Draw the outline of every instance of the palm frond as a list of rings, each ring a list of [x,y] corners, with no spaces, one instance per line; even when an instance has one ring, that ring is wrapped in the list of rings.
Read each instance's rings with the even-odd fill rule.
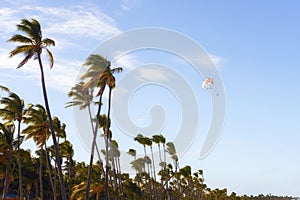
[[[8,92],[10,91],[7,87],[0,85],[0,89],[3,91]]]
[[[17,67],[17,69],[22,67],[23,66],[31,59],[34,54],[35,53],[30,53],[32,54],[27,55]]]
[[[47,53],[49,58],[50,65],[50,69],[52,69],[54,63],[54,59],[52,54],[50,50],[46,48]]]
[[[18,46],[13,50],[10,52],[9,57],[12,57],[18,54],[23,53],[27,55],[29,55],[32,51],[33,53],[34,47],[34,45],[22,45]]]
[[[33,44],[34,41],[31,39],[22,35],[18,34],[17,34],[13,36],[8,40],[6,41],[9,42],[18,42],[28,44]]]
[[[47,47],[48,46],[55,46],[55,41],[51,39],[47,38],[46,38],[42,40],[43,45]]]

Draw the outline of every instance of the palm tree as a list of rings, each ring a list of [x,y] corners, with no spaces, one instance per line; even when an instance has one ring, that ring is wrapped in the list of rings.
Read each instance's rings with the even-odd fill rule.
[[[92,131],[94,131],[93,116],[92,118],[91,109],[91,105],[93,102],[93,88],[90,88],[84,89],[84,82],[80,82],[73,87],[72,87],[70,93],[69,91],[68,96],[72,98],[73,100],[69,102],[67,102],[65,108],[67,108],[73,106],[79,106],[79,109],[82,110],[87,108],[88,110],[90,120],[92,129]],[[98,158],[101,162],[102,159],[101,159],[97,143],[95,143],[96,150],[98,155]]]
[[[92,54],[88,57],[83,65],[86,66],[90,66],[86,73],[82,75],[81,80],[89,79],[84,85],[84,89],[99,87],[99,92],[98,90],[97,96],[99,96],[99,101],[98,110],[96,116],[97,119],[99,118],[101,112],[102,102],[102,98],[106,85],[109,87],[108,108],[108,112],[107,116],[108,118],[106,130],[106,133],[109,133],[110,123],[110,116],[111,96],[111,92],[115,85],[115,79],[113,75],[116,72],[121,72],[123,68],[119,67],[111,69],[111,62],[99,55]],[[106,174],[105,195],[105,199],[109,198],[108,197],[108,164],[108,137],[106,135]],[[92,153],[94,152],[94,146],[95,146],[98,129],[98,120],[96,121],[95,129],[93,134],[94,136],[92,144],[92,148],[90,160],[90,166],[93,162],[93,157]],[[86,200],[90,199],[88,193],[89,191],[89,185],[87,188]]]
[[[37,20],[33,19],[30,21],[26,19],[22,19],[20,24],[17,25],[17,29],[26,34],[24,35],[17,34],[12,36],[7,42],[16,42],[22,44],[18,46],[10,52],[10,57],[20,54],[25,54],[25,58],[21,61],[17,68],[19,68],[26,64],[28,60],[32,58],[36,58],[39,64],[41,76],[41,80],[43,95],[49,121],[50,126],[51,134],[55,148],[56,158],[56,162],[59,174],[59,177],[62,195],[62,199],[66,200],[66,194],[65,185],[63,177],[58,146],[56,139],[49,105],[46,88],[43,66],[41,56],[43,50],[46,50],[47,54],[49,57],[50,64],[50,68],[52,68],[54,63],[53,55],[47,47],[50,46],[55,46],[55,42],[51,39],[47,38],[42,39],[42,33],[40,24]]]
[[[150,147],[151,154],[152,160],[152,162],[150,166],[152,165],[153,172],[153,176],[156,183],[156,176],[155,167],[154,158],[152,144],[152,139],[151,139],[147,137],[145,137],[145,139],[146,145]]]
[[[67,171],[68,181],[69,179],[70,181],[74,174],[74,168],[73,170],[74,160],[73,162],[74,150],[72,144],[67,140],[62,143],[59,144],[62,157],[65,157],[67,161],[66,160]],[[70,197],[72,193],[72,189],[69,183],[67,186],[68,195],[67,195],[69,200],[70,198]]]
[[[129,149],[127,153],[129,155],[133,157],[135,162],[136,160],[136,150],[134,149]],[[138,172],[137,171],[137,170],[135,170],[136,172],[136,176]]]
[[[1,156],[4,156],[5,158],[6,165],[5,176],[4,185],[2,194],[2,198],[5,200],[6,200],[6,198],[10,182],[9,178],[11,161],[13,154],[13,153],[17,148],[18,144],[19,146],[20,141],[15,141],[13,137],[15,129],[15,128],[14,124],[4,124],[0,123],[0,148]]]
[[[178,166],[179,165],[178,162],[178,158],[175,146],[173,142],[169,142],[166,144],[167,148],[166,151],[168,152],[173,160],[175,168],[175,172],[177,172]]]
[[[81,81],[73,87],[72,87],[70,92],[68,94],[69,97],[72,97],[72,101],[66,103],[66,108],[73,106],[79,106],[79,109],[82,110],[87,108],[88,110],[90,120],[92,129],[92,132],[94,132],[94,128],[93,119],[91,112],[91,103],[93,103],[93,94],[94,88],[84,88],[84,82]],[[90,162],[89,169],[88,173],[87,184],[90,185],[91,183],[92,170],[94,154],[94,146],[95,145],[98,157],[101,162],[102,162],[99,151],[97,143],[95,142],[96,140],[95,134],[94,133],[93,143],[95,144],[92,146]],[[88,187],[87,185],[87,190],[89,187],[89,186]]]
[[[9,97],[4,97],[0,100],[0,104],[3,106],[0,110],[1,115],[2,119],[8,122],[18,121],[17,122],[17,131],[18,137],[17,135],[18,140],[20,140],[21,128],[21,123],[23,119],[26,112],[26,109],[24,109],[24,100],[20,99],[20,98],[17,94],[13,93],[9,93]],[[20,156],[20,143],[18,143],[17,152],[18,167],[19,175],[19,183],[20,199],[23,199],[23,194],[22,173],[22,166]]]
[[[99,101],[98,108],[96,116],[96,119],[98,119],[100,115],[102,106],[102,98],[106,83],[102,76],[105,70],[110,66],[110,62],[108,61],[103,57],[99,55],[95,55],[93,54],[86,59],[84,64],[82,65],[85,66],[89,66],[89,67],[86,73],[81,76],[82,81],[83,80],[88,79],[88,81],[84,84],[83,85],[82,92],[85,92],[93,91],[95,87],[99,87],[100,88],[97,94],[98,97],[99,95]],[[93,132],[93,137],[91,150],[90,161],[90,165],[88,173],[88,178],[86,192],[86,200],[90,199],[89,198],[89,193],[91,181],[92,172],[92,168],[94,155],[94,149],[96,144],[96,140],[98,131],[98,120],[96,120],[96,124],[94,128],[92,124]],[[92,118],[90,110],[89,109],[90,118]]]
[[[45,109],[42,105],[34,105],[36,106],[32,107],[28,110],[27,116],[24,120],[24,124],[25,123],[29,125],[21,132],[26,135],[26,140],[32,138],[36,144],[39,148],[38,154],[39,152],[40,156],[40,185],[41,191],[40,195],[43,200],[42,181],[42,176],[41,172],[43,161],[43,154],[45,154],[46,165],[48,172],[50,182],[53,193],[53,198],[56,199],[56,195],[55,188],[52,178],[50,165],[49,162],[49,157],[47,148],[46,143],[49,138],[51,134],[51,132],[49,128],[50,127],[47,113]]]
[[[149,144],[149,139],[148,141],[146,136],[145,138],[142,134],[138,134],[134,139],[134,141],[136,141],[141,144],[143,145],[144,149],[144,157],[147,157],[147,154],[146,145]],[[150,172],[149,165],[147,165],[148,171],[149,172]],[[149,175],[150,177],[150,174]]]

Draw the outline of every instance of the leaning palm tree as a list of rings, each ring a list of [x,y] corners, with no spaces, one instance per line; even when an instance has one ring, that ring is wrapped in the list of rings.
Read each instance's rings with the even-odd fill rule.
[[[66,108],[73,106],[79,106],[79,110],[83,110],[87,108],[88,111],[91,124],[92,132],[94,132],[93,115],[92,117],[91,110],[91,105],[93,102],[93,94],[94,88],[84,88],[84,82],[81,81],[73,87],[72,86],[71,90],[68,94],[68,96],[72,98],[72,101],[66,103]],[[87,184],[90,185],[91,183],[92,167],[93,159],[90,159],[90,162],[88,174],[88,179]],[[102,161],[97,144],[95,143],[96,150],[97,152],[98,158],[102,164]],[[95,157],[94,156],[94,147],[91,152],[91,158]]]
[[[21,99],[18,95],[14,93],[10,93],[8,97],[4,97],[0,100],[0,104],[3,106],[0,110],[0,117],[4,120],[12,123],[17,120],[17,137],[19,141],[21,137],[21,124],[27,109],[24,108],[24,100]],[[17,150],[18,174],[19,172],[19,189],[20,199],[23,199],[23,194],[22,173],[22,166],[20,156],[20,143],[18,143]]]
[[[105,70],[110,66],[110,62],[108,61],[103,57],[99,55],[95,55],[91,54],[85,61],[83,65],[84,66],[88,66],[87,72],[81,76],[82,81],[87,79],[87,82],[83,84],[83,87],[81,92],[86,93],[92,90],[91,95],[94,90],[95,86],[100,88],[98,92],[97,91],[97,96],[99,96],[98,111],[97,109],[96,119],[100,118],[99,117],[101,112],[102,104],[102,99],[103,93],[105,89],[105,81],[102,76]],[[87,184],[86,191],[86,200],[89,200],[89,195],[91,180],[92,173],[92,169],[94,154],[94,150],[96,145],[96,141],[98,130],[98,126],[99,122],[100,121],[96,120],[96,126],[95,124],[94,128],[92,124],[93,132],[92,146],[91,148],[90,163],[89,167]],[[92,118],[91,113],[88,114],[90,114],[90,118]]]
[[[47,47],[50,46],[55,46],[55,42],[51,39],[47,38],[42,39],[42,33],[40,24],[37,20],[33,19],[30,20],[26,19],[22,19],[20,24],[17,25],[17,29],[26,35],[17,34],[12,36],[7,42],[14,42],[21,43],[15,49],[10,52],[10,58],[19,54],[24,54],[25,58],[21,61],[17,68],[24,66],[31,58],[37,59],[39,64],[41,76],[41,81],[43,94],[45,105],[47,111],[53,143],[55,148],[56,158],[56,162],[59,174],[60,185],[61,187],[62,199],[66,200],[66,194],[65,185],[63,177],[59,152],[58,145],[56,139],[48,100],[45,81],[44,72],[41,56],[43,50],[46,51],[49,58],[50,64],[50,68],[52,68],[54,63],[53,55]]]
[[[83,65],[89,67],[86,73],[81,76],[81,80],[87,80],[84,85],[84,90],[91,89],[98,87],[99,89],[96,95],[99,97],[98,108],[97,113],[95,118],[98,119],[100,115],[102,106],[102,98],[106,85],[108,85],[110,89],[109,94],[110,95],[109,100],[109,106],[108,113],[110,113],[110,103],[111,91],[115,85],[115,81],[113,75],[116,72],[121,72],[123,68],[117,67],[119,68],[111,68],[111,62],[99,55],[92,54],[88,57]],[[90,162],[91,166],[93,162],[93,155],[97,137],[98,127],[99,122],[96,120],[96,123],[93,133],[93,138],[91,151]],[[88,180],[86,191],[86,199],[89,200],[89,186],[90,182]],[[105,185],[105,192],[106,200],[108,197],[108,185]],[[108,164],[108,155],[106,158]],[[108,174],[106,174],[106,178],[108,179]],[[108,165],[107,167],[106,173],[108,170]],[[106,154],[109,152],[106,150]],[[108,146],[108,143],[105,144]],[[109,120],[109,114],[108,117]],[[106,128],[109,129],[109,127]]]

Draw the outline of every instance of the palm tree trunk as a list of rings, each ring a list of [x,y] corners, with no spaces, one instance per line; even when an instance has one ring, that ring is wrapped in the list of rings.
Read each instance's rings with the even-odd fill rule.
[[[91,112],[90,105],[88,105],[88,109],[89,115],[91,122],[92,129],[93,133],[93,137],[91,151],[89,167],[88,172],[87,184],[86,195],[86,200],[89,200],[89,194],[91,181],[92,171],[93,162],[95,146],[97,145],[96,142],[97,135],[99,124],[98,118],[101,112],[102,102],[102,95],[104,91],[105,88],[101,89],[102,93],[100,94],[99,99],[99,104],[96,116],[96,123],[95,128],[93,125]],[[98,152],[98,156],[99,156],[99,152]],[[98,148],[97,147],[97,152],[98,150]]]
[[[114,152],[110,151],[111,152],[110,154],[112,166],[114,181],[115,188],[116,190],[118,186],[117,182],[116,167],[114,158],[113,153]],[[111,145],[113,145],[111,141],[111,138],[109,138],[109,140],[110,150],[111,148],[112,150]]]
[[[18,120],[18,142],[17,157],[19,178],[19,187],[20,195],[20,199],[23,200],[23,188],[22,184],[23,186],[22,181],[22,169],[20,155],[20,138],[21,126],[21,122],[22,121]]]
[[[47,150],[46,143],[45,145],[45,153],[46,165],[48,172],[49,179],[51,187],[53,194],[53,199],[56,200],[56,192],[52,177],[52,172],[51,174],[52,168],[50,168],[50,164],[49,157]]]
[[[123,190],[122,179],[122,175],[120,163],[120,159],[121,158],[117,157],[117,164],[118,168],[117,166],[118,171],[119,181],[120,190],[121,200],[124,200]]]
[[[153,152],[152,145],[150,147],[151,151],[152,159],[153,173],[155,182],[156,182],[156,176],[155,165]]]
[[[91,123],[92,130],[94,133],[94,126],[92,117],[91,112],[90,105],[88,105],[88,109],[90,121]],[[103,162],[101,158],[100,151],[99,151],[97,143],[95,141],[95,146],[99,161],[102,163]],[[100,108],[99,113],[97,117],[101,116],[100,115],[101,110]],[[104,170],[103,172],[103,176],[105,174]],[[100,103],[102,104],[102,99]],[[99,123],[95,125],[97,125],[100,123],[98,122]]]
[[[39,171],[39,175],[40,189],[40,196],[41,200],[45,199],[43,197],[43,186],[42,171],[43,173],[42,168],[42,161],[43,163],[42,154],[42,150],[40,150],[40,162]]]
[[[6,200],[6,198],[10,182],[9,178],[10,164],[11,159],[12,155],[12,153],[10,153],[8,158],[7,161],[5,176],[5,178],[3,190],[2,194],[3,196],[2,195],[3,200]]]
[[[53,125],[50,109],[48,101],[47,93],[46,89],[45,80],[44,74],[43,67],[40,54],[38,54],[38,59],[40,67],[41,75],[41,80],[43,93],[45,104],[46,110],[48,115],[50,128],[54,146],[55,150],[56,159],[55,160],[57,165],[59,176],[59,178],[61,189],[62,200],[67,200],[66,196],[66,192],[65,185],[62,172],[61,162],[58,144],[56,138]]]
[[[108,141],[109,143],[108,137],[111,137],[109,136],[110,122],[110,117],[111,101],[111,95],[112,89],[113,88],[109,87],[109,94],[108,103],[107,120],[106,133],[105,137],[106,143],[105,142],[106,146],[106,168],[105,189],[105,200],[108,200],[108,175],[109,171],[108,164],[109,164],[108,157]]]

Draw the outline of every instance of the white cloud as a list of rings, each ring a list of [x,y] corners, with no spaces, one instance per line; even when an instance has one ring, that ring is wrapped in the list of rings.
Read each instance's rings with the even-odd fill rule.
[[[213,54],[208,54],[208,55],[213,63],[217,66],[219,66],[223,61],[224,63],[224,58],[223,58],[219,56],[217,56]]]
[[[159,82],[167,80],[169,78],[168,75],[167,70],[169,69],[159,68],[143,68],[145,67],[137,69],[138,71],[138,78],[143,80],[147,80]]]
[[[78,74],[81,63],[80,61],[68,60],[60,60],[54,64],[54,68],[50,70],[46,62],[43,63],[47,85],[49,87],[65,93],[69,91],[74,84]],[[0,68],[2,75],[9,78],[18,79],[22,78],[25,79],[29,79],[34,81],[39,85],[40,77],[40,73],[37,61],[31,60],[26,63],[22,68],[18,69],[18,74],[14,71],[20,62],[22,61],[23,57],[19,56],[16,56],[12,58],[9,58],[5,55],[3,53],[0,57],[1,62],[0,64]]]
[[[112,18],[97,10],[88,8],[83,6],[78,6],[66,8],[56,7],[23,6],[17,9],[5,8],[0,8],[0,21],[2,28],[2,32],[1,36],[6,37],[8,33],[13,33],[16,29],[15,25],[19,23],[20,19],[30,15],[30,18],[37,18],[41,23],[43,27],[43,31],[49,34],[54,34],[75,36],[86,37],[90,37],[99,41],[110,36],[120,33],[120,30],[116,26],[114,21]]]
[[[0,37],[6,40],[12,35],[16,33],[16,26],[22,18],[35,18],[40,21],[43,31],[43,36],[56,40],[56,47],[50,49],[55,55],[55,62],[53,70],[49,70],[48,63],[44,61],[44,67],[46,76],[47,86],[55,89],[64,93],[70,90],[76,79],[83,60],[95,45],[95,41],[101,41],[109,37],[121,32],[117,27],[113,19],[96,9],[88,7],[82,5],[64,8],[60,7],[19,6],[14,9],[10,8],[0,8],[0,21],[1,27]],[[0,51],[0,66],[1,74],[7,78],[11,77],[34,80],[38,85],[40,80],[40,74],[37,62],[32,60],[16,72],[15,70],[19,63],[22,61],[23,57],[18,55],[13,58],[8,58],[8,52],[13,49],[7,49],[10,44],[4,44],[2,39]],[[86,42],[85,38],[92,39],[90,43]]]
[[[137,58],[137,57],[133,55],[127,54],[128,55],[124,55],[120,57],[115,60],[116,67],[120,66],[124,69],[133,69],[140,65],[140,63]]]

